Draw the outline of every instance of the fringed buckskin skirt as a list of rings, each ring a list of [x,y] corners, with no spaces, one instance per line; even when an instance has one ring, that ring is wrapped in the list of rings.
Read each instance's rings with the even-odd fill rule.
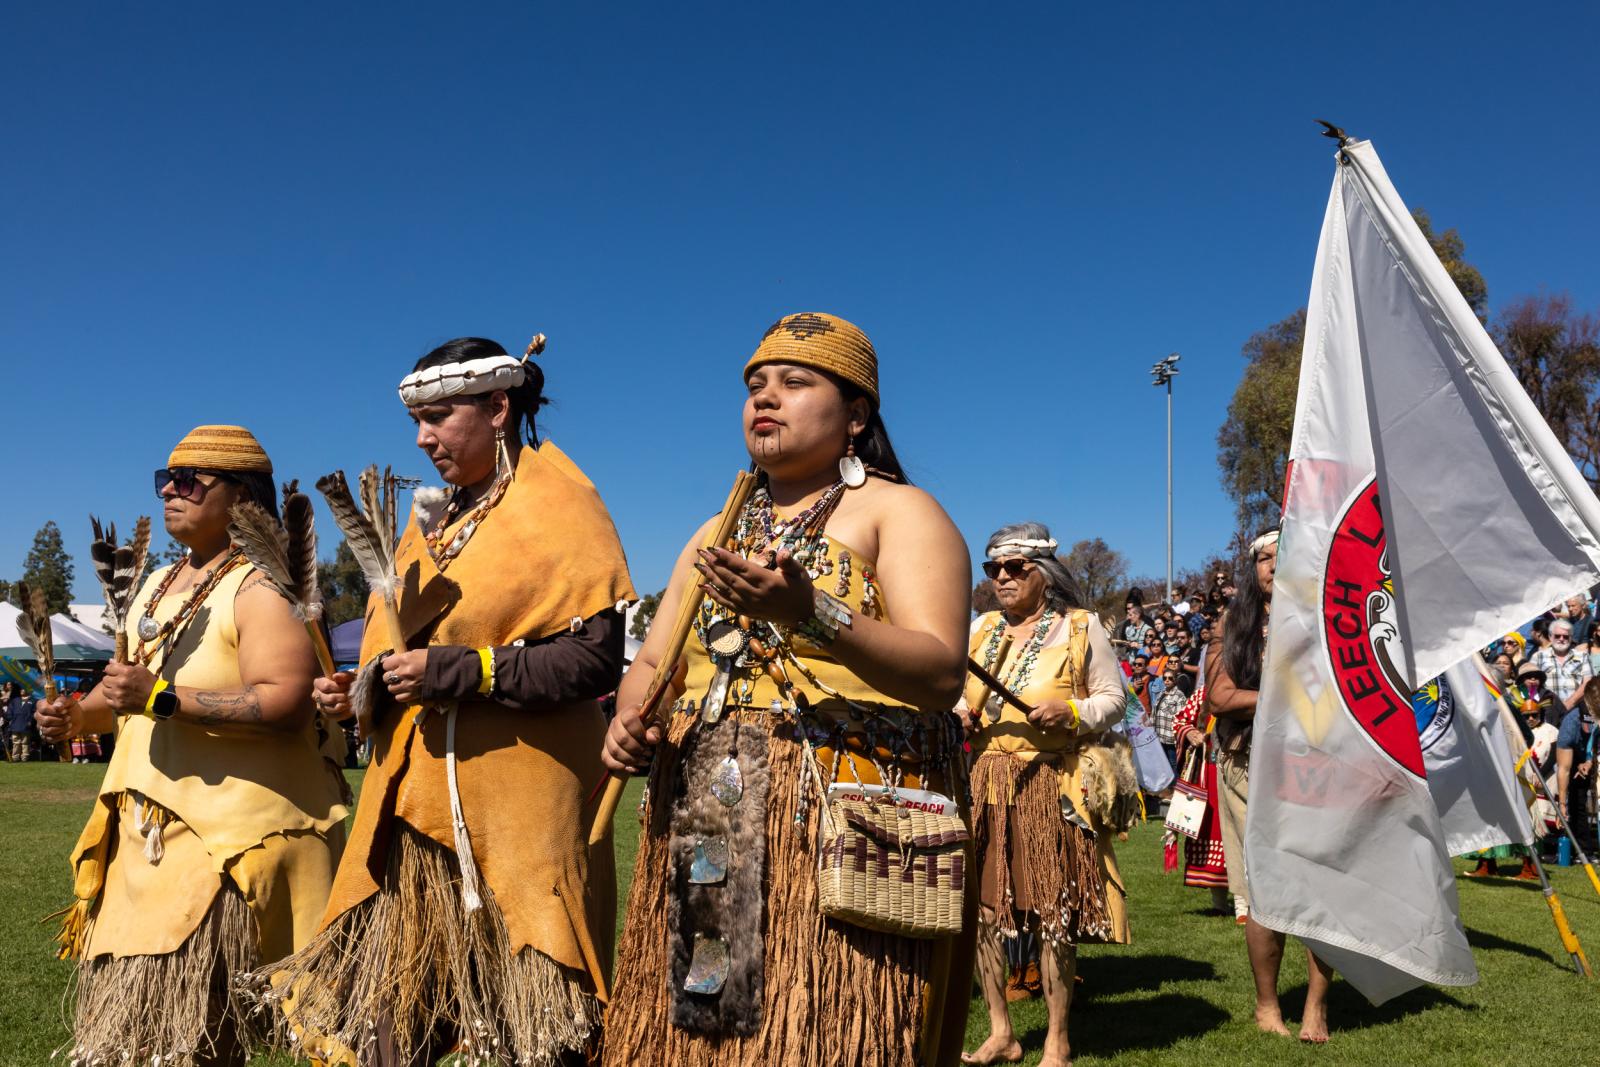
[[[1076,759],[1073,754],[1027,760],[993,750],[978,757],[972,770],[973,830],[978,858],[980,897],[985,913],[1001,936],[1015,936],[1021,928],[1036,927],[1047,943],[1128,942],[1125,899],[1107,833],[1094,833],[1066,817],[1062,804],[1071,802],[1071,794],[1063,792],[1063,775],[1069,791],[1075,787],[1069,770],[1056,762]]]

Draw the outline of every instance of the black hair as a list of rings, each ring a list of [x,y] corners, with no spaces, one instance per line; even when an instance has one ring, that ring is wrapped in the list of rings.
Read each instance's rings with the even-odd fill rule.
[[[276,486],[271,473],[232,471],[222,473],[243,488],[248,499],[258,504],[275,518],[280,518]]]
[[[1259,690],[1261,683],[1261,672],[1265,641],[1265,627],[1270,596],[1260,585],[1253,552],[1242,568],[1243,576],[1225,619],[1223,642],[1224,663],[1236,687],[1247,690]]]
[[[508,431],[517,444],[537,445],[538,439],[535,417],[539,409],[549,402],[544,393],[544,374],[538,364],[530,359],[523,364],[526,372],[523,384],[505,390],[510,406]],[[502,346],[493,340],[476,337],[462,337],[441,344],[416,361],[412,372],[430,367],[508,354]],[[490,393],[465,398],[486,404]]]
[[[854,440],[855,452],[865,465],[876,473],[905,485],[911,484],[895,452],[885,424],[871,396],[855,384],[830,373],[829,377],[837,384],[846,403],[850,404],[859,399],[867,399],[871,408],[865,428]]]

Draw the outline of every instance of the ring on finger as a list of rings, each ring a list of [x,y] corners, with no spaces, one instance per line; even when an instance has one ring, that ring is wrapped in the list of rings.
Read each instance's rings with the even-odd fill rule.
[[[392,685],[399,682],[401,679],[399,674],[394,672],[388,672],[383,677],[383,681],[387,684]]]

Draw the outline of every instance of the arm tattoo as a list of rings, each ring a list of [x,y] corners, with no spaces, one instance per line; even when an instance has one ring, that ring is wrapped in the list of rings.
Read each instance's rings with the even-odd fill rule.
[[[195,722],[206,725],[231,724],[258,724],[263,720],[258,697],[253,686],[247,686],[239,691],[197,691],[194,700],[205,711],[197,716]]]

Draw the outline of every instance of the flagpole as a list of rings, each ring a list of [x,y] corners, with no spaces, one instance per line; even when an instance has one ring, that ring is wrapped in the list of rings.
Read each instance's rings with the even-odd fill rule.
[[[1178,353],[1173,353],[1152,366],[1153,384],[1157,387],[1165,386],[1167,405],[1167,442],[1166,465],[1167,487],[1166,554],[1166,591],[1165,602],[1171,604],[1173,597],[1173,521],[1172,406],[1173,402],[1172,379],[1178,372],[1176,364],[1181,358]]]

